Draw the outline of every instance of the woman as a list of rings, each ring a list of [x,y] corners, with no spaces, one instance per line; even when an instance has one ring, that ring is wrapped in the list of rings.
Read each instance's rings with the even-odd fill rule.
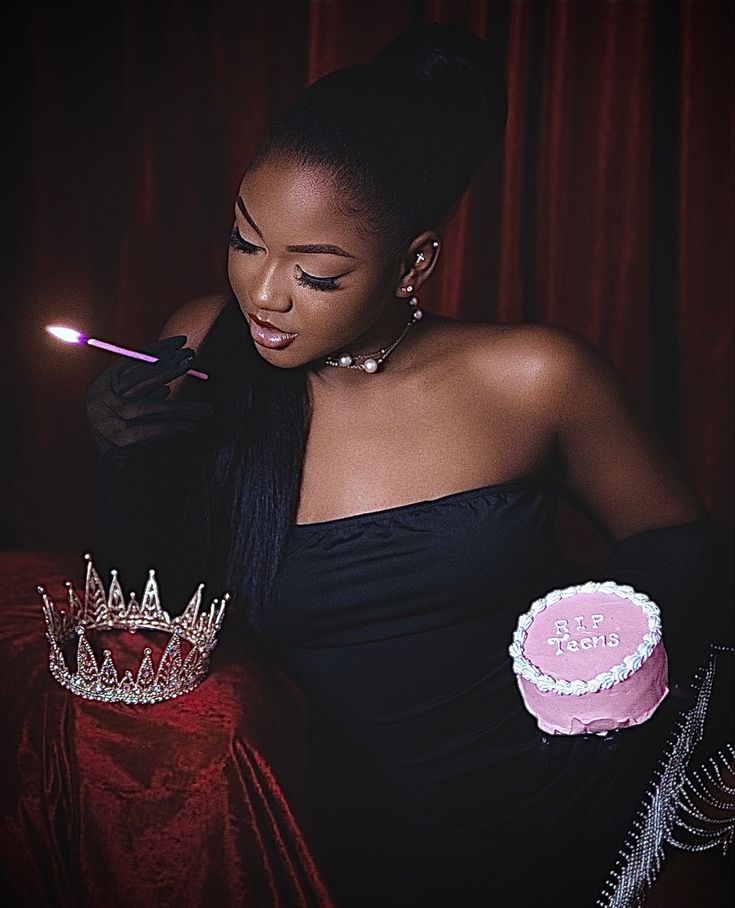
[[[553,533],[555,496],[563,494],[594,518],[616,549],[604,575],[643,589],[662,605],[673,680],[687,684],[710,629],[682,620],[692,595],[704,585],[712,566],[711,526],[702,504],[644,421],[618,375],[593,347],[565,330],[539,325],[464,324],[421,311],[419,297],[442,252],[441,223],[501,136],[507,112],[504,88],[486,44],[462,28],[428,25],[396,38],[370,65],[338,70],[306,89],[273,125],[243,177],[236,201],[228,261],[232,297],[198,299],[173,314],[153,348],[159,363],[115,367],[99,379],[90,393],[89,414],[101,469],[97,560],[115,559],[129,577],[151,563],[184,591],[201,576],[235,594],[252,647],[280,665],[305,692],[313,718],[312,800],[315,845],[339,905],[472,906],[503,898],[525,904],[593,905],[633,821],[674,711],[671,706],[645,726],[602,740],[593,736],[557,741],[541,738],[520,700],[506,650],[518,616],[538,594],[581,577],[559,556]],[[199,367],[212,374],[206,385],[182,378],[196,351]],[[140,508],[158,501],[142,521]]]

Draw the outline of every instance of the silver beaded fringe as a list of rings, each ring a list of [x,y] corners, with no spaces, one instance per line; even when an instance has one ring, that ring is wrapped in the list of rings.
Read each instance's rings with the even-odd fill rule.
[[[719,845],[725,854],[733,840],[733,820],[710,832],[703,844],[691,845],[680,840],[676,833],[677,827],[693,831],[682,819],[681,812],[689,806],[686,792],[691,783],[687,776],[692,753],[703,737],[705,720],[716,672],[718,654],[722,652],[733,654],[733,646],[711,646],[709,657],[696,673],[692,687],[698,697],[693,706],[681,714],[664,747],[664,753],[652,776],[641,805],[596,904],[602,908],[639,908],[658,877],[665,858],[664,844],[697,852]],[[719,789],[728,794],[728,788],[722,782],[717,761],[713,756],[701,769],[715,774],[720,782]],[[735,755],[735,749],[729,744],[724,748],[729,754],[717,753],[723,765]]]

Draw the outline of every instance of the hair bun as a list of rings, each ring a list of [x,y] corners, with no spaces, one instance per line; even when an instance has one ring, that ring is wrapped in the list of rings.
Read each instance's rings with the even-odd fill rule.
[[[336,181],[340,193],[361,216],[367,228],[398,248],[424,230],[436,227],[459,200],[475,172],[498,144],[505,125],[507,106],[505,82],[491,46],[465,27],[432,23],[414,27],[391,41],[371,63],[347,66],[319,78],[298,95],[272,125],[250,165],[255,169],[273,153],[284,153],[296,164],[326,168]]]
[[[464,148],[474,149],[477,165],[499,140],[505,128],[508,110],[506,82],[490,45],[465,26],[427,23],[416,26],[401,34],[380,51],[370,64],[401,81],[410,94],[414,105],[427,113],[433,121],[426,124],[427,130],[448,130]]]

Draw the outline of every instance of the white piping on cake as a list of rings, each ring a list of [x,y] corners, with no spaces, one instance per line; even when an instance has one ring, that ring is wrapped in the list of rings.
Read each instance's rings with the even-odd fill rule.
[[[637,592],[629,585],[618,585],[612,580],[598,582],[592,581],[552,591],[545,596],[533,602],[530,609],[519,617],[518,624],[508,651],[513,658],[513,671],[532,683],[542,692],[552,692],[564,695],[582,695],[609,688],[630,676],[648,659],[661,638],[660,610],[645,593]],[[609,670],[601,673],[588,681],[556,679],[544,673],[526,658],[523,652],[527,631],[535,617],[552,604],[563,598],[568,598],[577,594],[594,592],[610,593],[626,599],[641,608],[648,620],[648,630],[644,635],[642,641],[635,651]]]

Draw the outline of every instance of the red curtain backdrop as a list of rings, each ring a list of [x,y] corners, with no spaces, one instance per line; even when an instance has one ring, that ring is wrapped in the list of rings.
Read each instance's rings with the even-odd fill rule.
[[[725,535],[732,527],[733,107],[733,4],[685,2],[413,0],[287,0],[273,1],[148,2],[88,3],[29,2],[4,5],[6,79],[3,247],[5,294],[0,316],[4,348],[1,546],[81,551],[89,545],[92,475],[84,418],[85,388],[111,360],[99,351],[66,347],[46,337],[48,323],[70,324],[101,338],[134,345],[153,339],[171,310],[194,296],[226,288],[226,240],[237,181],[272,115],[303,86],[337,66],[366,61],[386,42],[416,21],[463,22],[492,42],[505,66],[511,111],[503,146],[478,175],[445,231],[444,257],[421,302],[430,309],[457,318],[506,322],[538,321],[567,326],[592,340],[622,370],[664,439],[681,461]],[[409,111],[399,141],[413,141]]]

